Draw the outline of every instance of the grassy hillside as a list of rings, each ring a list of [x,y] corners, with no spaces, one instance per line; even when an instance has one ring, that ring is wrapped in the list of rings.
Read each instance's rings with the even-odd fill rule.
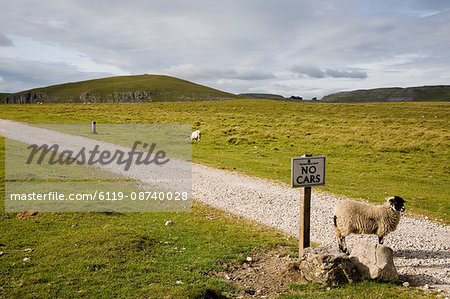
[[[239,94],[240,97],[251,99],[264,99],[281,100],[285,100],[285,98],[283,96],[275,94],[256,93],[242,93],[244,94]]]
[[[322,98],[322,101],[338,103],[375,102],[399,102],[422,101],[450,101],[450,85],[441,85],[439,86],[427,86],[403,88],[382,88],[366,90],[358,90],[345,92],[341,92],[329,95]]]
[[[135,76],[122,76],[91,80],[73,83],[69,83],[34,89],[9,95],[2,103],[38,103],[36,102],[51,103],[104,102],[143,102],[166,101],[179,101],[210,100],[229,99],[238,98],[238,96],[180,79],[168,76],[156,75],[139,75]]]
[[[408,200],[407,209],[439,218],[450,224],[450,202],[448,198],[450,154],[449,121],[450,103],[377,103],[357,105],[259,100],[241,100],[205,102],[116,104],[74,105],[64,104],[52,105],[2,106],[0,117],[35,123],[89,123],[94,119],[99,123],[183,123],[192,124],[194,129],[202,129],[202,141],[193,145],[193,160],[219,167],[234,167],[239,171],[256,176],[274,179],[286,182],[290,182],[290,159],[308,153],[327,156],[327,186],[315,188],[355,198],[361,198],[376,202],[383,202],[386,196],[399,195]]]

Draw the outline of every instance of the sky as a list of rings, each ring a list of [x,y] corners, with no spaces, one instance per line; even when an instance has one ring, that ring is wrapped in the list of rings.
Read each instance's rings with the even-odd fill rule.
[[[173,76],[232,93],[273,93],[288,97],[294,95],[308,99],[347,90],[400,86],[450,85],[450,0],[230,0],[226,1],[210,0],[129,0],[125,1],[89,0],[28,0],[0,0],[0,92],[13,92],[56,84],[120,75],[161,74]]]

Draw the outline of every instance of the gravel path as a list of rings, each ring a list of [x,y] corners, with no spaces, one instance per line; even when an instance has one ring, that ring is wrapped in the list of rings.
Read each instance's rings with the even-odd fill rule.
[[[251,177],[233,172],[217,169],[193,163],[193,198],[212,206],[262,223],[279,229],[293,236],[298,236],[300,190],[291,188],[286,184]],[[436,224],[428,220],[402,217],[398,229],[385,238],[385,245],[394,249],[395,255],[394,261],[401,278],[406,280],[417,286],[428,286],[433,289],[441,289],[444,296],[450,294],[450,227]],[[311,241],[322,245],[337,246],[332,223],[332,212],[336,203],[343,198],[323,193],[313,192],[311,202]],[[364,240],[377,241],[377,236],[350,235],[347,239],[347,243],[350,249],[357,242]],[[48,134],[38,134],[33,127],[31,139],[38,137],[43,143]],[[23,124],[15,123],[25,131],[29,131],[30,127]],[[57,133],[63,135],[61,140],[72,140],[73,136]],[[0,126],[10,121],[0,120]]]

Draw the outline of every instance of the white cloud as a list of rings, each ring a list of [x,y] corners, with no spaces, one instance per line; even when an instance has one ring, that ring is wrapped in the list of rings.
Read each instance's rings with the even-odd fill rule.
[[[166,73],[237,93],[253,90],[281,93],[288,96],[292,93],[302,95],[302,90],[318,97],[329,92],[345,89],[376,87],[394,83],[398,85],[448,84],[450,36],[450,3],[446,1],[399,0],[394,7],[392,1],[348,0],[340,1],[282,0],[214,1],[152,0],[146,1],[130,0],[126,2],[108,1],[64,1],[50,0],[43,3],[30,0],[18,0],[1,3],[2,34],[0,32],[0,57],[20,66],[28,63],[33,69],[46,62],[52,65],[64,65],[60,77],[73,81],[84,74],[88,78],[94,73],[117,74]],[[11,75],[2,75],[9,89],[19,90],[25,86],[42,86],[58,75],[58,69],[53,69],[55,74],[42,73],[36,79],[26,75],[26,67],[17,67],[15,74],[23,80],[15,85]]]
[[[75,66],[61,62],[43,62],[32,60],[12,59],[0,57],[0,76],[3,78],[3,82],[0,81],[0,92],[15,92],[19,90],[23,90],[37,87],[41,87],[55,84],[99,78],[100,77],[112,76],[114,74],[101,72],[82,72]]]
[[[194,80],[204,79],[213,80],[227,79],[244,80],[259,80],[270,79],[275,77],[273,73],[261,71],[254,67],[228,67],[220,68],[209,66],[196,66],[192,64],[182,64],[184,65],[172,66],[164,70],[164,72],[170,75],[184,78]]]
[[[319,67],[311,66],[304,66],[296,65],[291,68],[291,69],[293,72],[301,76],[306,76],[314,78],[324,78],[326,75],[326,73],[318,68]]]
[[[325,72],[327,76],[334,78],[345,78],[362,79],[367,78],[367,73],[362,71],[356,70],[349,70],[351,71],[343,70],[331,69],[327,69]]]
[[[359,70],[351,70],[329,69],[321,70],[320,68],[313,66],[304,66],[296,65],[291,67],[291,71],[296,74],[300,76],[305,76],[313,78],[324,78],[328,77],[335,78],[345,78],[362,79],[367,78],[367,73]]]
[[[0,57],[4,58],[54,63],[63,62],[75,67],[82,72],[95,72],[108,73],[117,75],[126,73],[126,72],[111,64],[95,62],[89,56],[74,49],[62,46],[56,43],[45,43],[26,37],[15,35],[10,35],[11,40],[14,40],[14,47],[0,48]]]

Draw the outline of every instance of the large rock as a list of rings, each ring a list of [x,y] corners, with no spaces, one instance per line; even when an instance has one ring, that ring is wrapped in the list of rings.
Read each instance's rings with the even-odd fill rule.
[[[350,258],[364,278],[384,280],[385,281],[398,279],[398,275],[393,260],[393,250],[389,247],[373,243],[361,242],[352,247]]]
[[[351,261],[348,256],[335,250],[325,247],[311,247],[305,249],[299,267],[303,276],[307,281],[316,282],[332,285],[336,285],[361,281],[362,279],[361,275],[355,266]]]

